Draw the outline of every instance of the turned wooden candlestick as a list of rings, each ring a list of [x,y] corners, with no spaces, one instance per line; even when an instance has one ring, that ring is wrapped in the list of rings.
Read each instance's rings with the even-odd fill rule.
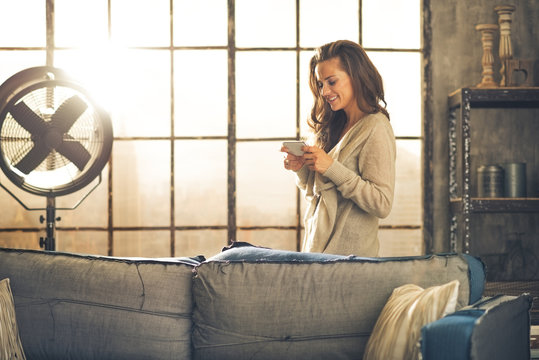
[[[501,77],[500,86],[506,86],[506,60],[512,59],[513,55],[511,40],[510,35],[511,31],[512,14],[516,7],[512,5],[501,5],[494,8],[497,13],[499,17],[498,21],[500,30],[499,57],[500,57],[501,65],[500,71]]]
[[[483,53],[481,62],[483,71],[482,72],[482,81],[476,86],[482,88],[489,88],[498,86],[493,77],[494,72],[493,67],[494,59],[492,51],[494,35],[498,30],[499,26],[495,24],[480,24],[475,27],[477,31],[481,32],[481,38],[483,50]]]

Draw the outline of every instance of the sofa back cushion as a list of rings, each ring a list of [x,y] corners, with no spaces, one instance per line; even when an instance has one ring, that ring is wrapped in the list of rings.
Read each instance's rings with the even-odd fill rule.
[[[193,285],[193,293],[195,304],[193,316],[193,342],[195,359],[338,359],[361,358],[368,339],[380,312],[394,288],[405,284],[412,283],[425,288],[446,283],[452,280],[459,280],[458,308],[478,299],[470,297],[472,264],[477,265],[474,276],[476,282],[481,285],[484,281],[483,267],[479,261],[470,257],[454,255],[396,258],[364,258],[329,255],[325,261],[322,254],[305,254],[256,248],[238,248],[228,250],[197,267]],[[482,293],[482,289],[476,289],[473,293]]]
[[[28,358],[65,359],[69,358],[84,359],[189,359],[191,355],[192,271],[197,262],[190,259],[176,259],[160,260],[140,259],[134,260],[37,251],[0,249],[0,278],[10,277],[20,335],[24,350]]]

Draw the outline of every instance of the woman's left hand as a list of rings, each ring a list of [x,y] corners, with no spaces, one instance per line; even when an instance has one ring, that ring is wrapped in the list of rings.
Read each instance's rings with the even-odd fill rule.
[[[305,146],[304,149],[305,153],[303,156],[305,160],[305,164],[309,167],[309,169],[317,172],[322,174],[330,167],[333,162],[333,158],[330,156],[323,150],[315,146]]]

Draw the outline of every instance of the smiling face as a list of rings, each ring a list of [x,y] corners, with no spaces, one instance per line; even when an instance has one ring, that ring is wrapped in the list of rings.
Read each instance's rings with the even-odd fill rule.
[[[352,84],[352,80],[348,74],[342,69],[339,58],[335,57],[319,63],[316,67],[317,83],[320,94],[330,106],[333,111],[344,110],[349,119],[356,113],[360,111],[357,103]]]

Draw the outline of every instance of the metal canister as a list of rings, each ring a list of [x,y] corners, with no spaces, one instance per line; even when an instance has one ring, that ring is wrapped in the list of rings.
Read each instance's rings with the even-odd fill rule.
[[[501,166],[495,165],[484,165],[477,168],[478,188],[478,197],[504,197],[504,170]]]
[[[504,169],[505,197],[518,198],[526,197],[527,194],[526,189],[526,163],[508,163],[504,165]]]

